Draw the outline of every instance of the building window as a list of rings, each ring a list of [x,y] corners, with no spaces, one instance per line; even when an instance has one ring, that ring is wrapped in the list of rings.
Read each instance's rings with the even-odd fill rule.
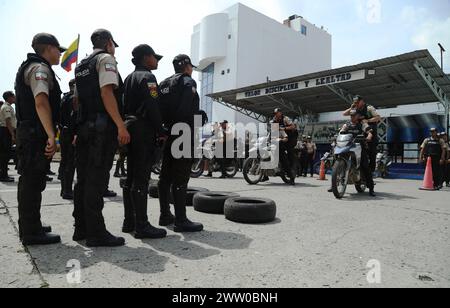
[[[215,69],[214,64],[212,64],[206,68],[202,71],[201,94],[201,104],[202,108],[206,113],[207,114],[209,119],[212,119],[213,105],[213,100],[209,97],[206,95],[212,94],[214,90],[214,73]]]
[[[231,70],[229,69],[227,69],[227,73],[230,74]]]
[[[232,37],[231,33],[229,36],[228,34],[228,39],[231,39]]]
[[[301,28],[301,34],[305,35],[306,37],[307,33],[307,27],[304,25],[302,25]]]

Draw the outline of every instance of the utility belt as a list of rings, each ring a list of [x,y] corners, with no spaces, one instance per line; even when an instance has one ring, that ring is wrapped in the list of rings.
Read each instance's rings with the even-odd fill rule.
[[[112,128],[115,127],[113,122],[110,116],[106,113],[95,113],[97,114],[88,115],[86,120],[82,123],[80,123],[80,127],[86,127],[90,130],[94,130],[97,132],[103,132]]]

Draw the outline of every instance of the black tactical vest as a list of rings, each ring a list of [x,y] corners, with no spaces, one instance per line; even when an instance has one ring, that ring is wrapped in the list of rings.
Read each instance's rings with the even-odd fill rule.
[[[363,108],[362,110],[358,110],[358,114],[362,116],[365,120],[369,120],[373,118],[373,117],[370,113],[369,115],[368,108],[369,106],[366,104]],[[378,140],[378,124],[376,123],[369,123],[369,125],[372,130],[373,136],[374,136],[374,140]]]
[[[97,115],[107,114],[101,95],[101,90],[99,80],[99,75],[97,69],[97,65],[98,57],[102,54],[106,54],[106,51],[100,51],[93,54],[80,62],[75,71],[78,104],[79,108],[78,115],[78,119],[77,123],[81,124],[89,120],[91,121],[96,119]],[[123,106],[122,102],[123,94],[123,82],[119,74],[119,86],[114,92],[118,105],[119,110],[123,118]]]
[[[288,145],[292,146],[296,146],[298,140],[299,134],[297,129],[294,130],[286,131],[286,135],[288,136]],[[279,122],[275,121],[275,123],[280,125],[281,128],[285,128],[286,127],[285,122],[285,116],[283,116],[283,117]]]
[[[173,114],[178,108],[181,100],[182,92],[182,82],[185,74],[177,74],[166,79],[160,83],[160,90],[161,94],[160,99],[160,109],[163,122],[167,128],[171,128],[175,123]]]
[[[439,139],[436,140],[432,138],[428,138],[428,142],[426,147],[425,150],[425,154],[428,156],[435,156],[440,157],[442,153],[442,148]]]
[[[52,112],[53,120],[54,123],[58,121],[61,101],[61,90],[55,74],[47,60],[36,54],[28,54],[27,59],[20,67],[16,77],[15,85],[16,99],[16,110],[18,125],[19,126],[24,122],[42,127],[36,111],[35,99],[31,87],[25,83],[25,79],[24,75],[27,68],[33,63],[39,63],[47,65],[49,68],[52,75],[48,77],[53,80],[53,89],[49,89],[49,101]]]

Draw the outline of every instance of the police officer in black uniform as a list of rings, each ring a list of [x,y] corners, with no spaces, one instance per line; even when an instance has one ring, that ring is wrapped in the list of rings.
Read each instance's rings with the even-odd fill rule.
[[[421,151],[420,156],[421,159],[426,165],[428,158],[431,158],[432,163],[432,167],[434,187],[437,191],[441,189],[442,177],[441,168],[445,163],[446,153],[446,149],[445,142],[439,137],[438,132],[436,128],[430,128],[431,137],[426,139],[425,139],[421,147]]]
[[[95,51],[78,65],[75,72],[76,78],[76,95],[79,117],[77,128],[76,155],[76,167],[78,179],[74,194],[74,204],[75,232],[73,238],[74,242],[87,239],[86,243],[87,247],[98,247],[102,246],[109,247],[121,246],[125,244],[124,238],[116,237],[107,231],[102,213],[104,205],[103,195],[108,183],[109,174],[118,144],[129,144],[130,136],[125,125],[120,112],[123,87],[117,67],[117,63],[114,57],[117,44],[108,30],[100,29],[94,32],[91,38]]]
[[[125,219],[122,232],[129,233],[135,231],[135,239],[152,239],[165,238],[167,234],[166,230],[154,228],[149,222],[147,214],[148,190],[151,169],[153,165],[158,135],[167,135],[163,128],[159,107],[159,90],[157,81],[151,70],[158,69],[158,63],[163,57],[155,53],[149,45],[139,45],[132,52],[133,58],[132,62],[136,67],[135,71],[128,76],[125,81],[124,104],[124,110],[127,126],[131,136],[131,141],[128,146],[127,175],[126,185],[123,189],[125,212]]]
[[[56,129],[55,121],[58,117],[61,100],[61,91],[56,76],[51,67],[59,64],[61,55],[66,49],[61,47],[57,39],[52,34],[42,33],[35,36],[32,44],[35,54],[29,54],[26,61],[21,65],[17,74],[15,84],[17,120],[18,120],[17,139],[18,171],[20,175],[18,190],[19,229],[20,237],[24,245],[43,245],[59,243],[62,239],[57,235],[50,234],[51,228],[42,226],[40,213],[42,194],[46,186],[46,174],[49,160],[54,156],[56,149],[55,133]]]
[[[160,85],[161,93],[161,112],[165,126],[171,131],[174,125],[181,123],[186,124],[190,127],[190,138],[192,143],[194,143],[195,133],[194,116],[202,114],[203,120],[203,126],[207,121],[207,115],[199,110],[200,99],[197,90],[197,85],[191,76],[195,67],[188,55],[178,55],[173,62],[176,74],[163,81]],[[159,192],[161,211],[160,226],[167,226],[174,223],[173,218],[170,212],[169,201],[169,195],[172,188],[175,208],[175,232],[199,232],[203,230],[203,225],[199,223],[193,223],[187,218],[186,211],[186,201],[187,189],[190,178],[193,154],[189,157],[175,158],[172,152],[172,144],[181,136],[177,135],[171,135],[168,139],[164,151],[163,163],[159,185]]]
[[[291,119],[284,115],[281,109],[278,108],[274,110],[274,118],[272,122],[279,125],[281,133],[285,133],[287,136],[287,142],[280,142],[280,159],[282,163],[284,171],[285,171],[290,179],[290,184],[295,186],[296,170],[296,163],[295,148],[297,144],[298,139],[298,135],[297,126],[293,123]]]
[[[74,140],[76,132],[76,122],[77,114],[74,108],[74,98],[75,80],[71,80],[69,83],[70,92],[64,94],[61,104],[60,113],[60,135],[61,157],[59,176],[61,181],[61,197],[66,200],[73,200],[73,182],[75,170],[75,151]]]
[[[372,130],[373,136],[372,141],[368,142],[369,167],[374,173],[376,169],[376,157],[378,153],[378,146],[379,142],[378,135],[378,125],[381,121],[381,117],[373,106],[366,104],[362,96],[356,95],[353,100],[353,103],[350,109],[349,109],[344,112],[344,116],[350,116],[350,112],[353,110],[357,110],[362,119],[363,124],[369,125]]]
[[[372,142],[374,136],[372,128],[367,124],[363,123],[364,117],[360,114],[358,110],[355,109],[350,111],[351,120],[349,123],[345,124],[341,131],[341,132],[345,132],[353,135],[355,138],[361,135],[364,135],[366,139],[364,142],[361,142],[361,148],[362,148],[360,168],[362,174],[366,181],[367,188],[369,189],[369,193],[371,197],[376,197],[374,186],[373,173],[370,168],[369,164],[369,160],[368,143]]]

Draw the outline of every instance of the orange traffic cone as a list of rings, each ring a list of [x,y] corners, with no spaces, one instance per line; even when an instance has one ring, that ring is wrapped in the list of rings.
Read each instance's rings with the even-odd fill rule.
[[[429,157],[427,163],[423,185],[423,187],[419,189],[421,190],[432,191],[435,191],[434,183],[433,179],[432,162],[431,157]]]
[[[326,177],[325,162],[326,161],[322,161],[321,164],[320,171],[320,175],[319,180],[321,181],[325,181],[327,180]]]

